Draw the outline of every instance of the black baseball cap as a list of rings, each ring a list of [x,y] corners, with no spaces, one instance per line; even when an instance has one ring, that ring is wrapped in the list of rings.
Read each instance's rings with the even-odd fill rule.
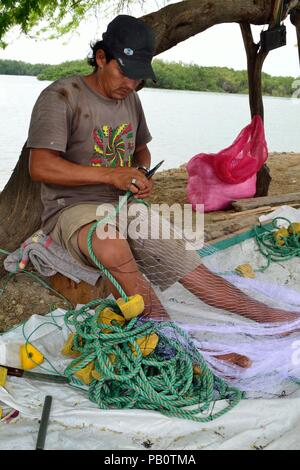
[[[156,82],[156,77],[152,68],[151,63],[155,50],[155,45],[154,34],[151,28],[142,21],[134,17],[127,15],[118,15],[115,19],[110,22],[105,33],[102,36],[104,43],[117,62],[124,73],[128,78],[135,79],[145,79],[149,78]]]

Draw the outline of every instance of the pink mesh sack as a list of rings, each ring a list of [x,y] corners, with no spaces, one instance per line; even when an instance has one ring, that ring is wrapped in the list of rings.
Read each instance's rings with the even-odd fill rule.
[[[205,212],[219,210],[227,208],[233,200],[244,198],[253,197],[256,191],[256,179],[257,173],[266,161],[268,156],[268,151],[265,136],[263,122],[261,117],[257,115],[253,117],[252,122],[242,130],[231,146],[215,154],[199,154],[193,157],[189,162],[187,166],[188,178],[188,185],[187,189],[189,201],[195,209],[196,204],[204,204],[204,208]]]

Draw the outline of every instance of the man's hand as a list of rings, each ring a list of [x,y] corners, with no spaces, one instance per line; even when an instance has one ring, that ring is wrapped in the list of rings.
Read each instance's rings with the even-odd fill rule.
[[[130,190],[134,194],[140,198],[140,195],[149,194],[151,191],[153,184],[150,180],[148,180],[142,172],[135,168],[123,168],[117,167],[112,170],[110,180],[112,185],[118,189],[123,190]]]
[[[153,179],[147,179],[149,185],[145,190],[141,190],[137,193],[135,195],[137,198],[144,199],[149,197],[153,191],[154,186],[154,182]]]

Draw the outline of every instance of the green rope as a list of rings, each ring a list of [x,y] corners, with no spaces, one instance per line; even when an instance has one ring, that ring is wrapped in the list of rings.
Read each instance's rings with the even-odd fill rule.
[[[66,302],[69,306],[73,307],[71,303],[64,295],[60,293],[55,289],[50,286],[47,282],[42,279],[38,273],[32,272],[25,269],[20,270],[18,266],[18,261],[14,272],[10,272],[1,278],[2,287],[0,287],[0,298],[4,294],[8,284],[14,277],[20,274],[23,274],[27,276],[32,278],[33,280],[41,285],[48,290],[52,292]],[[8,255],[12,253],[4,249],[0,249],[0,254],[4,254]],[[20,248],[20,254],[19,261],[21,260],[22,254]]]
[[[221,416],[238,404],[242,397],[242,393],[236,389],[227,385],[224,381],[213,374],[192,341],[185,332],[172,322],[141,321],[135,318],[123,326],[115,324],[109,326],[110,333],[103,333],[103,329],[107,329],[107,324],[99,323],[99,314],[105,307],[109,307],[117,313],[121,313],[117,304],[113,301],[97,299],[79,309],[67,312],[65,316],[65,323],[76,330],[73,346],[73,350],[79,352],[80,356],[73,360],[64,372],[71,381],[75,374],[93,361],[95,369],[100,376],[99,380],[95,379],[89,384],[88,397],[102,409],[130,409],[135,408],[159,411],[165,415],[202,422],[208,422]],[[136,340],[152,333],[159,335],[159,345],[151,355],[144,357]],[[229,404],[213,414],[213,405],[216,400],[227,400]],[[201,370],[200,375],[194,375],[193,365],[198,365]],[[109,360],[112,355],[116,358],[114,364]]]
[[[270,266],[271,262],[278,262],[287,261],[300,255],[300,233],[297,233],[292,223],[287,219],[283,217],[277,217],[272,220],[272,224],[271,228],[264,227],[262,231],[258,231],[258,226],[254,227],[255,233],[255,238],[259,248],[260,253],[267,258],[267,265],[261,268],[256,270],[256,272],[263,272]],[[289,231],[292,232],[285,236],[284,235],[280,237],[280,241],[275,238],[276,232],[279,228],[277,224],[278,219],[289,223]]]
[[[96,370],[100,376],[99,380],[95,379],[89,384],[88,397],[102,409],[130,409],[134,408],[155,410],[169,416],[193,420],[199,422],[208,422],[221,416],[237,405],[243,396],[242,392],[230,386],[214,375],[188,335],[172,322],[163,322],[145,321],[134,318],[122,327],[115,323],[109,326],[110,334],[102,331],[108,329],[107,325],[99,322],[99,314],[106,306],[120,314],[120,309],[116,301],[95,299],[78,310],[70,309],[64,314],[64,322],[70,331],[75,331],[73,350],[81,354],[73,360],[62,374],[45,358],[55,373],[69,378],[70,386],[86,390],[75,374],[93,361]],[[104,224],[117,215],[127,200],[133,195],[129,190],[115,209],[115,213],[93,224],[88,233],[88,251],[96,266],[103,272],[116,288],[125,301],[129,301],[127,295],[117,281],[95,256],[92,246],[92,238],[99,224]],[[148,336],[155,332],[159,337],[159,345],[148,357],[143,357],[142,352],[137,340]],[[49,323],[60,329],[62,329],[52,317],[52,321],[39,325],[28,337],[25,333],[26,322],[21,326],[26,345],[30,344],[30,339],[38,329]],[[220,411],[213,413],[216,400],[226,400],[227,404]],[[193,368],[196,364],[202,372],[196,375]],[[36,275],[22,270],[26,273],[37,279]],[[116,358],[113,364],[110,359],[112,355]],[[42,281],[45,287],[53,289]],[[40,365],[43,370],[49,371]]]
[[[127,295],[122,288],[112,275],[98,259],[95,255],[93,251],[92,245],[92,241],[93,235],[99,225],[104,225],[108,222],[113,218],[115,218],[129,198],[132,194],[131,191],[127,191],[117,206],[116,206],[113,214],[107,216],[103,219],[94,223],[91,227],[88,233],[88,237],[87,241],[88,251],[91,258],[97,267],[102,271],[112,284],[116,287],[120,294],[127,303],[128,299]]]
[[[291,223],[289,219],[282,217],[275,217],[270,224],[258,225],[254,226],[250,233],[253,233],[259,249],[259,251],[263,256],[267,258],[267,264],[261,268],[253,269],[253,272],[262,272],[266,271],[272,262],[281,262],[290,260],[300,255],[300,232],[297,233],[295,226]],[[289,225],[286,235],[280,235],[279,240],[275,238],[276,233],[280,228],[277,224],[277,220],[286,221]],[[238,273],[234,270],[228,270],[230,271],[218,272],[214,273],[221,276],[236,274]]]
[[[171,322],[140,321],[135,318],[122,327],[116,323],[109,327],[110,334],[102,332],[108,326],[99,322],[99,313],[107,306],[117,313],[121,314],[118,304],[114,301],[97,299],[87,304],[77,311],[73,310],[68,311],[65,316],[65,324],[74,328],[76,332],[72,349],[80,353],[80,357],[73,360],[65,371],[65,375],[71,380],[77,372],[94,362],[95,370],[101,378],[92,380],[88,392],[89,398],[102,409],[119,408],[134,408],[156,410],[167,415],[202,422],[208,422],[222,415],[238,404],[242,396],[241,392],[227,385],[224,381],[213,374],[199,352],[185,332]],[[89,255],[95,264],[117,289],[123,299],[127,302],[128,297],[118,282],[96,257],[93,251],[92,240],[97,227],[105,224],[119,213],[121,209],[132,193],[128,190],[112,214],[94,223],[89,230],[87,243]],[[159,335],[159,352],[155,351],[148,357],[144,357],[136,340],[152,333]],[[213,405],[217,399],[228,400],[228,405],[218,412],[213,414]],[[167,348],[174,353],[167,359],[161,351]],[[193,367],[196,363],[202,371],[199,376],[194,374]],[[177,339],[171,339],[163,330],[171,332]],[[113,365],[110,360],[111,355],[117,359]],[[210,412],[206,417],[202,414],[206,412]],[[194,405],[194,409],[186,409]],[[91,315],[91,309],[96,312]]]
[[[116,288],[119,292],[122,298],[127,302],[128,298],[126,294],[120,285],[112,275],[98,259],[95,255],[93,251],[92,244],[92,240],[94,233],[99,225],[104,225],[112,219],[116,217],[119,213],[124,205],[133,195],[132,191],[127,191],[119,203],[114,209],[114,212],[103,219],[94,223],[91,227],[88,233],[88,238],[87,242],[88,250],[90,256],[96,266],[104,273],[107,278]],[[135,201],[142,203],[148,206],[146,202],[138,198],[134,198]]]

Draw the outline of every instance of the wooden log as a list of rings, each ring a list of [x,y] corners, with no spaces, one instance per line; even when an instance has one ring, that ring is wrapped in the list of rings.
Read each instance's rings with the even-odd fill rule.
[[[244,217],[237,220],[233,219],[232,221],[225,220],[218,223],[207,224],[205,227],[205,242],[214,241],[212,240],[218,239],[223,236],[235,233],[243,229],[245,229],[255,225],[258,223],[258,219],[257,215],[249,215]]]
[[[50,284],[52,287],[66,298],[75,306],[78,304],[85,304],[91,301],[99,298],[103,298],[107,297],[110,293],[110,291],[105,280],[105,279],[100,278],[95,286],[93,286],[83,281],[77,283],[64,276],[58,273],[50,278]]]
[[[279,205],[281,206],[264,206],[259,208],[253,209],[237,212],[225,214],[219,214],[215,216],[212,217],[212,222],[219,222],[221,221],[234,219],[242,217],[249,215],[257,215],[274,211],[283,206]],[[300,206],[300,202],[296,204],[289,204],[290,207],[297,208]]]
[[[293,193],[263,197],[256,198],[242,199],[234,201],[232,205],[236,211],[243,211],[261,207],[264,206],[279,206],[283,204],[296,203],[300,203],[300,192],[296,192],[298,193]]]
[[[242,234],[253,228],[254,224],[247,224],[241,228],[240,229],[235,231],[218,237],[210,240],[211,241],[207,242],[207,245],[213,245],[218,242],[228,239],[234,236]],[[262,226],[267,224],[268,223],[263,223]]]
[[[268,212],[274,210],[275,208],[271,206],[262,206],[264,207],[244,211],[231,213],[224,214],[220,214],[213,216],[212,217],[212,222],[216,222],[233,219],[233,218],[242,217],[248,215],[254,215],[259,214],[264,212]]]

